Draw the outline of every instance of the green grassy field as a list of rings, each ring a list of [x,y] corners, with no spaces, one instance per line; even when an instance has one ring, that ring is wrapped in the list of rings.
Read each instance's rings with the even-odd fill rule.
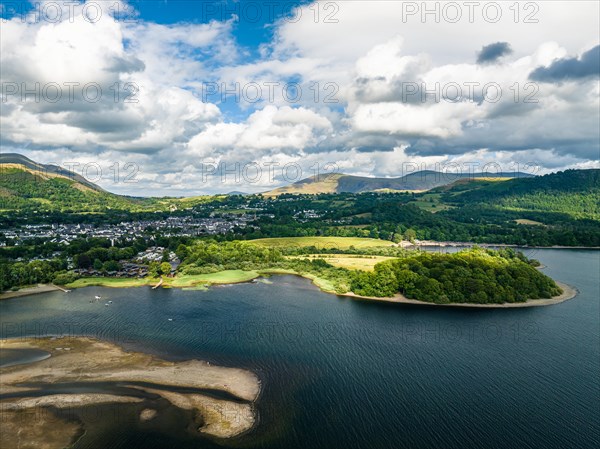
[[[158,279],[146,278],[141,279],[123,278],[95,277],[88,277],[86,278],[81,278],[65,286],[67,288],[79,288],[92,286],[115,287],[119,287],[123,288],[128,287],[137,287],[147,285],[154,285],[160,281]]]
[[[227,270],[219,272],[197,275],[180,275],[173,278],[164,277],[161,288],[192,288],[204,285],[217,284],[228,284],[246,282],[260,276],[258,272],[254,271],[232,270]],[[158,284],[159,279],[155,278],[145,278],[141,279],[121,278],[97,277],[79,278],[65,287],[69,288],[79,288],[92,286],[115,287],[127,288],[128,287],[153,286]]]
[[[335,285],[331,281],[311,274],[304,273],[299,275],[303,277],[309,279],[318,287],[322,290],[326,292],[335,293],[336,289]]]
[[[312,260],[319,258],[336,267],[345,268],[355,270],[373,271],[375,265],[380,262],[391,259],[394,257],[378,256],[348,255],[328,254],[323,254],[317,255],[311,254],[304,256],[288,256],[291,258],[301,259],[306,258]]]
[[[393,242],[384,240],[367,238],[349,237],[283,237],[281,238],[272,238],[249,240],[248,243],[254,244],[266,247],[302,247],[313,246],[317,248],[328,249],[326,248],[348,249],[352,246],[356,248],[381,247],[388,246],[392,246]]]
[[[546,226],[545,224],[537,221],[526,219],[515,219],[517,220],[513,220],[518,224],[525,225],[542,226]]]
[[[218,272],[198,275],[189,275],[177,276],[174,278],[165,278],[165,285],[169,285],[173,287],[193,287],[199,284],[228,284],[246,282],[260,276],[258,272],[254,271],[232,270],[227,270]]]
[[[215,211],[215,212],[223,214],[232,214],[239,215],[248,214],[252,214],[258,211],[260,209],[256,209],[249,208],[245,209],[219,209]]]
[[[434,213],[441,211],[446,210],[452,207],[441,202],[441,195],[432,193],[433,194],[425,194],[418,199],[410,202],[409,204],[412,204],[424,210]]]

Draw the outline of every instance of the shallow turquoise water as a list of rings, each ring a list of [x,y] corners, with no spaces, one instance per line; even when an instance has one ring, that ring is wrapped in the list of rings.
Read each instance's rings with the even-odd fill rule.
[[[579,288],[579,297],[558,305],[526,309],[476,310],[363,302],[321,293],[306,280],[291,276],[274,276],[272,285],[253,283],[213,288],[209,291],[85,288],[67,294],[56,292],[0,302],[1,337],[32,335],[91,335],[164,357],[176,359],[199,358],[219,364],[245,367],[256,371],[264,384],[258,407],[260,423],[252,433],[224,443],[225,447],[292,448],[591,448],[600,444],[600,316],[599,297],[600,251],[559,250],[532,250],[550,276]],[[209,440],[177,438],[175,431],[138,428],[124,418],[122,425],[114,424],[85,436],[76,447],[185,448],[223,447]],[[88,302],[97,293],[103,297],[101,304]]]

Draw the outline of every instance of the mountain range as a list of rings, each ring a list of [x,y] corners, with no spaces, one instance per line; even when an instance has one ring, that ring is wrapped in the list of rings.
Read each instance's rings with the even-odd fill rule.
[[[292,194],[348,193],[396,191],[409,191],[418,192],[430,190],[442,186],[450,185],[460,180],[526,178],[534,177],[529,174],[520,172],[484,173],[447,173],[429,170],[425,170],[411,173],[401,177],[391,178],[366,177],[342,174],[325,174],[313,176],[294,183],[265,192],[263,196],[272,197],[287,193]],[[18,170],[36,177],[39,181],[57,178],[68,181],[71,187],[81,190],[90,189],[96,192],[108,193],[98,185],[91,182],[80,175],[57,165],[38,163],[20,154],[14,153],[0,154],[0,167],[6,176],[8,169]],[[244,192],[234,191],[228,195],[244,195]],[[6,194],[7,186],[2,186]]]
[[[596,218],[599,212],[597,203],[600,190],[600,170],[570,170],[543,176],[534,176],[524,173],[499,173],[491,175],[480,173],[447,174],[434,171],[420,171],[396,178],[375,178],[336,174],[315,176],[262,194],[268,198],[287,193],[300,194],[381,192],[394,191],[426,192],[414,199],[415,204],[432,212],[469,205],[502,205],[503,209],[563,212],[568,211],[580,218]],[[19,153],[0,154],[0,210],[25,212],[46,211],[81,213],[99,213],[108,211],[139,212],[170,211],[189,208],[206,201],[210,197],[162,198],[140,198],[118,195],[107,191],[77,174],[55,165],[37,163]],[[230,192],[237,195],[243,192]]]
[[[523,172],[477,173],[449,173],[427,170],[410,173],[402,177],[390,178],[364,177],[342,174],[325,174],[313,176],[283,187],[262,193],[264,196],[271,197],[287,194],[349,193],[396,191],[403,191],[422,192],[438,187],[452,184],[460,180],[492,179],[530,178],[535,176]]]

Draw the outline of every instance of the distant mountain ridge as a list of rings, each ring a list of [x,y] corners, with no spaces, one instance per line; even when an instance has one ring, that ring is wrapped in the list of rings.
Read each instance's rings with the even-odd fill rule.
[[[382,191],[424,191],[443,186],[449,185],[463,179],[496,178],[510,179],[515,178],[531,178],[535,175],[519,172],[511,172],[489,173],[480,172],[474,173],[448,173],[429,170],[425,170],[411,173],[401,177],[391,178],[364,177],[344,174],[330,174],[316,175],[288,185],[263,193],[266,196],[278,196],[282,194],[356,193]]]

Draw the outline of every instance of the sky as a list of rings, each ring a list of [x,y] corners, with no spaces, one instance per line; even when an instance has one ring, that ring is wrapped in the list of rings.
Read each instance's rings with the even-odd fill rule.
[[[600,1],[501,2],[317,1],[239,0],[191,1],[173,0],[133,1],[0,1],[0,6],[0,152],[19,152],[36,161],[66,166],[112,192],[138,196],[185,196],[236,191],[260,192],[314,175],[334,172],[365,176],[396,177],[424,168],[445,171],[522,171],[539,174],[572,168],[600,168]]]

